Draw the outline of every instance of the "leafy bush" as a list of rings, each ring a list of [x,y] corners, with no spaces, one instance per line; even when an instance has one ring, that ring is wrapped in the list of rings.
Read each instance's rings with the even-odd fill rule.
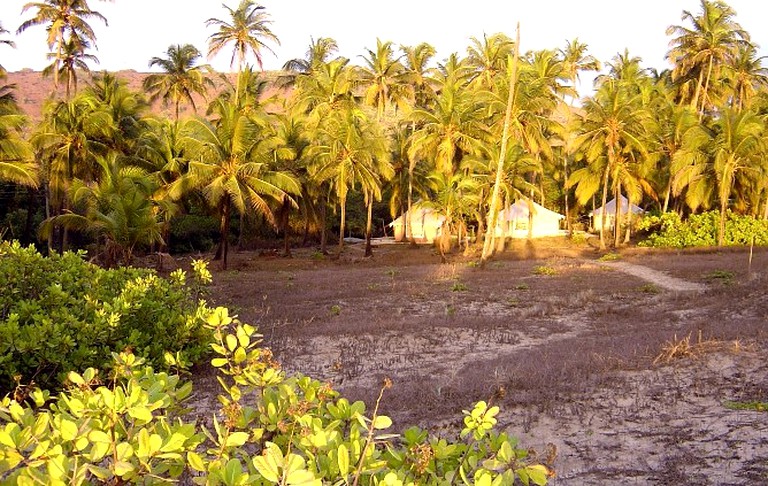
[[[131,268],[103,269],[83,261],[83,254],[67,252],[44,257],[32,247],[23,247],[17,242],[2,242],[0,246],[0,395],[13,390],[17,383],[35,383],[46,388],[56,388],[69,371],[95,367],[103,368],[111,363],[111,353],[128,349],[145,358],[154,366],[164,366],[164,354],[171,351],[182,362],[199,362],[207,350],[211,334],[202,324],[209,311],[202,302],[194,302],[192,288],[186,284],[185,272],[176,271],[167,279],[158,277],[154,271]],[[205,279],[211,276],[198,268],[197,278]]]
[[[546,484],[549,470],[536,462],[512,438],[494,430],[499,407],[481,401],[465,413],[459,441],[441,438],[414,427],[399,435],[385,433],[393,424],[389,418],[378,413],[379,401],[390,383],[386,381],[372,411],[367,416],[365,403],[348,401],[327,385],[303,376],[286,377],[261,345],[255,328],[232,319],[225,308],[210,313],[208,323],[215,328],[214,365],[219,371],[221,409],[211,417],[212,428],[185,422],[179,405],[192,389],[189,384],[180,385],[178,377],[156,372],[129,353],[117,354],[110,388],[100,385],[98,373],[90,368],[81,375],[70,373],[71,387],[51,402],[49,393],[37,390],[31,395],[34,407],[6,397],[0,404],[0,482],[19,485],[106,483],[169,484],[185,476],[197,484],[220,485],[313,485],[330,484],[399,486],[421,484],[474,484],[479,485]]]
[[[647,215],[640,220],[639,229],[652,232],[647,239],[640,242],[638,246],[683,248],[688,247],[715,246],[717,242],[717,236],[720,216],[718,211],[711,211],[700,214],[691,215],[684,222],[677,213],[670,212],[659,215]],[[730,246],[747,245],[754,244],[760,246],[768,245],[768,221],[758,220],[753,217],[735,214],[729,211],[726,216],[724,244]]]

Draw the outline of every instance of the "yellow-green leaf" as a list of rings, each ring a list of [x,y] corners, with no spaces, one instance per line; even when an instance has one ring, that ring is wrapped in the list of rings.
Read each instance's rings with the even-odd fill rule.
[[[63,440],[68,441],[74,440],[77,436],[78,428],[76,423],[67,419],[62,419],[59,428],[60,433]]]
[[[238,447],[243,445],[248,440],[249,434],[245,432],[234,432],[227,437],[225,444],[226,447]]]
[[[392,421],[389,417],[381,415],[376,417],[373,422],[373,427],[376,429],[384,429],[388,428],[392,425]]]
[[[229,351],[234,351],[238,344],[237,338],[233,335],[230,334],[226,336],[226,344]]]
[[[193,469],[200,472],[205,472],[206,468],[205,464],[200,455],[191,451],[187,453],[187,461],[190,466]]]
[[[118,477],[123,477],[134,471],[135,467],[133,464],[127,462],[121,461],[117,461],[114,465],[114,469],[115,475],[120,476]]]
[[[225,366],[228,362],[229,361],[225,358],[213,358],[211,361],[211,365],[214,367],[220,367]]]
[[[340,444],[338,448],[338,456],[337,460],[340,473],[343,477],[349,474],[350,461],[348,448],[344,444]]]

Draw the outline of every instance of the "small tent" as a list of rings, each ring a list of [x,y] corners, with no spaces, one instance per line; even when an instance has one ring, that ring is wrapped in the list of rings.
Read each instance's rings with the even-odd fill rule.
[[[406,217],[410,226],[410,230],[415,241],[421,243],[433,243],[436,237],[440,234],[440,230],[446,217],[432,208],[421,207],[413,207],[410,212],[406,212],[388,225],[394,230],[394,237],[396,241],[407,241],[409,236],[406,229]]]
[[[556,236],[561,235],[560,223],[565,217],[558,213],[550,210],[530,200],[521,199],[499,213],[496,229],[496,237],[502,237],[518,238]]]
[[[606,222],[606,228],[612,230],[614,225],[617,206],[615,198],[606,203],[605,208],[601,207],[589,213],[591,220],[593,230],[599,230],[602,225],[602,216],[605,212]],[[633,204],[630,207],[628,200],[625,196],[620,196],[621,205],[620,208],[622,218],[627,218],[630,208],[632,215],[638,215],[646,212],[641,208]]]

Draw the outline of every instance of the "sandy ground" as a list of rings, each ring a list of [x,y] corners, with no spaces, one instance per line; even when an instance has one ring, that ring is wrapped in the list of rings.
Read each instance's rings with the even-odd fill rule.
[[[430,247],[380,246],[372,259],[363,259],[361,249],[350,246],[339,260],[319,259],[313,251],[296,251],[291,259],[247,253],[236,254],[228,272],[216,272],[212,297],[215,303],[229,305],[245,321],[257,324],[286,369],[329,381],[350,398],[372,401],[384,376],[396,382],[382,404],[400,430],[415,424],[448,434],[457,429],[463,409],[504,389],[500,424],[542,455],[556,448],[554,485],[613,484],[768,484],[768,438],[765,412],[727,408],[728,401],[768,401],[768,366],[765,359],[768,252],[755,252],[750,267],[746,250],[683,252],[623,250],[616,259],[602,259],[592,248],[554,242],[517,245],[481,270],[471,258],[455,255],[444,265]],[[693,346],[679,358],[657,361],[657,356],[688,335]],[[208,390],[202,377],[201,395]]]

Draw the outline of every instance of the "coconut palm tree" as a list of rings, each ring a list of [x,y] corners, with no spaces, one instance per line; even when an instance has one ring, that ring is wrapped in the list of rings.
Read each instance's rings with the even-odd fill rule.
[[[13,48],[15,47],[15,43],[11,40],[7,39],[0,39],[0,45],[3,45],[8,46]],[[9,31],[3,28],[2,23],[0,23],[0,35],[8,34],[10,32]],[[5,71],[5,70],[1,64],[0,66],[0,76],[4,75]]]
[[[22,135],[26,119],[21,115],[4,109],[0,111],[0,182],[11,182],[35,188],[39,183],[38,167],[34,160],[32,148]]]
[[[211,18],[206,21],[206,25],[217,27],[218,31],[209,36],[209,45],[208,58],[213,57],[225,48],[228,44],[233,44],[233,49],[230,66],[234,66],[236,58],[238,62],[238,70],[242,70],[245,65],[246,59],[249,53],[253,54],[259,67],[263,71],[262,50],[266,49],[274,54],[273,50],[269,47],[268,42],[273,42],[279,46],[279,40],[269,27],[271,23],[264,7],[256,4],[253,0],[241,0],[236,10],[224,5],[230,17],[229,21]]]
[[[470,40],[470,45],[467,50],[466,64],[470,67],[473,73],[472,85],[478,88],[489,90],[495,88],[495,78],[506,71],[508,57],[511,56],[514,46],[514,41],[503,33],[497,33],[490,36],[484,34],[482,41],[473,36]]]
[[[90,9],[86,0],[44,0],[40,2],[32,2],[25,4],[22,10],[22,14],[34,9],[35,15],[21,24],[17,30],[17,34],[23,32],[31,27],[43,25],[46,27],[48,48],[53,54],[52,72],[54,77],[54,88],[58,89],[59,82],[60,64],[64,62],[68,55],[72,54],[71,48],[73,39],[81,39],[82,41],[75,44],[82,48],[86,48],[96,44],[96,35],[87,20],[94,18],[107,24],[106,18],[98,12]]]
[[[488,99],[468,89],[460,81],[462,74],[457,70],[449,69],[442,77],[438,95],[432,109],[416,109],[409,115],[408,120],[414,123],[417,128],[412,137],[410,155],[411,159],[424,158],[434,161],[436,170],[448,174],[453,174],[459,167],[464,154],[476,153],[490,132],[485,123]]]
[[[715,81],[720,79],[725,66],[731,63],[738,53],[739,47],[748,45],[750,41],[749,35],[735,20],[736,12],[724,2],[719,0],[700,0],[701,11],[696,15],[687,10],[683,11],[682,20],[690,23],[690,27],[675,25],[668,27],[667,34],[675,37],[669,42],[672,47],[666,57],[674,66],[672,73],[673,81],[680,86],[680,98],[682,102],[689,102],[692,108],[702,116],[705,111],[710,109],[716,97],[713,93],[719,86]]]
[[[403,107],[408,99],[407,85],[404,81],[405,69],[399,58],[395,58],[393,43],[389,41],[382,41],[378,38],[375,51],[367,48],[367,56],[363,56],[364,64],[358,71],[358,82],[365,88],[364,103],[376,108],[377,120],[380,124],[383,120],[385,110],[390,103]]]
[[[729,202],[736,179],[742,173],[755,170],[763,154],[761,145],[765,130],[765,123],[758,115],[750,110],[738,111],[732,108],[726,107],[720,109],[720,113],[714,123],[714,131],[711,143],[711,147],[713,159],[713,167],[717,185],[717,194],[719,202],[720,212],[718,232],[718,246],[723,246],[725,233],[725,223]]]
[[[209,67],[208,65],[196,65],[201,56],[200,51],[191,44],[177,45],[170,45],[166,52],[166,57],[153,57],[149,62],[149,68],[156,66],[162,69],[163,73],[150,74],[143,80],[143,87],[150,95],[151,102],[161,99],[165,106],[173,103],[175,119],[179,120],[180,104],[186,100],[196,113],[197,107],[194,98],[195,94],[205,98],[209,87],[213,87],[213,83],[205,74]]]
[[[230,222],[233,209],[242,214],[250,210],[264,217],[274,225],[275,221],[270,202],[281,202],[292,194],[297,194],[300,188],[296,180],[289,174],[271,168],[274,142],[271,136],[271,128],[266,120],[244,114],[235,103],[220,99],[214,102],[213,112],[215,116],[214,122],[199,118],[192,118],[185,123],[181,144],[189,163],[187,173],[171,185],[168,192],[176,201],[189,191],[199,189],[220,218],[220,239],[215,258],[221,260],[223,269],[227,268]]]
[[[308,150],[315,163],[314,176],[318,181],[329,181],[339,201],[341,219],[338,248],[340,253],[343,249],[346,218],[346,203],[349,192],[359,184],[362,188],[368,210],[368,221],[366,233],[370,233],[373,200],[381,198],[381,185],[383,180],[391,176],[391,167],[388,160],[388,150],[383,137],[377,125],[370,120],[359,108],[351,106],[336,111],[317,127],[316,142]]]
[[[588,165],[573,172],[569,180],[569,185],[576,187],[575,194],[580,204],[584,204],[602,188],[602,207],[606,207],[609,190],[609,183],[612,183],[613,192],[618,201],[623,189],[627,192],[630,202],[638,200],[642,190],[651,190],[648,184],[640,177],[636,177],[633,171],[634,166],[647,157],[647,153],[644,136],[644,121],[647,115],[639,102],[639,96],[624,88],[620,80],[604,80],[595,98],[587,98],[584,108],[586,115],[578,142],[587,157]],[[619,245],[619,225],[621,221],[620,204],[617,204],[617,211],[615,217],[614,244]],[[600,228],[600,244],[602,250],[606,248],[604,235],[607,218],[603,217]]]
[[[750,44],[739,46],[737,54],[733,58],[732,63],[725,67],[724,74],[729,90],[730,105],[740,110],[749,105],[757,92],[766,90],[768,86],[768,70],[761,64],[767,56],[758,56],[756,47]]]
[[[101,170],[99,181],[86,182],[79,179],[72,180],[70,195],[74,210],[48,219],[42,225],[41,232],[44,236],[52,231],[54,225],[61,225],[71,230],[80,230],[91,234],[97,238],[103,263],[109,266],[117,264],[130,265],[135,247],[143,244],[150,245],[162,241],[161,224],[157,221],[151,196],[155,189],[153,181],[143,169],[127,164],[122,155],[111,151],[106,157],[97,156],[97,162]]]
[[[322,63],[328,62],[333,55],[338,52],[338,47],[337,43],[333,38],[321,37],[316,40],[310,36],[310,44],[303,59],[293,59],[286,62],[283,66],[284,70],[297,73],[308,74],[312,72],[316,66]]]
[[[571,94],[573,100],[578,96],[578,84],[580,80],[580,73],[586,71],[592,71],[596,72],[601,69],[601,65],[599,61],[591,55],[587,53],[588,49],[588,45],[579,41],[580,39],[576,38],[570,41],[566,41],[565,47],[557,50],[563,63],[563,69],[567,78],[570,82],[573,90]]]
[[[57,52],[48,53],[47,58],[53,62],[42,70],[42,75],[45,77],[53,75],[57,79],[65,78],[65,99],[70,99],[71,95],[77,92],[78,80],[78,71],[82,71],[90,75],[91,71],[88,62],[99,64],[98,58],[94,55],[85,53],[90,47],[88,41],[76,34],[72,34],[65,42],[62,48]]]
[[[415,46],[400,46],[403,53],[404,78],[409,85],[414,108],[427,108],[428,104],[432,101],[435,95],[434,84],[434,79],[429,76],[429,64],[436,52],[434,47],[427,43],[421,43]]]

